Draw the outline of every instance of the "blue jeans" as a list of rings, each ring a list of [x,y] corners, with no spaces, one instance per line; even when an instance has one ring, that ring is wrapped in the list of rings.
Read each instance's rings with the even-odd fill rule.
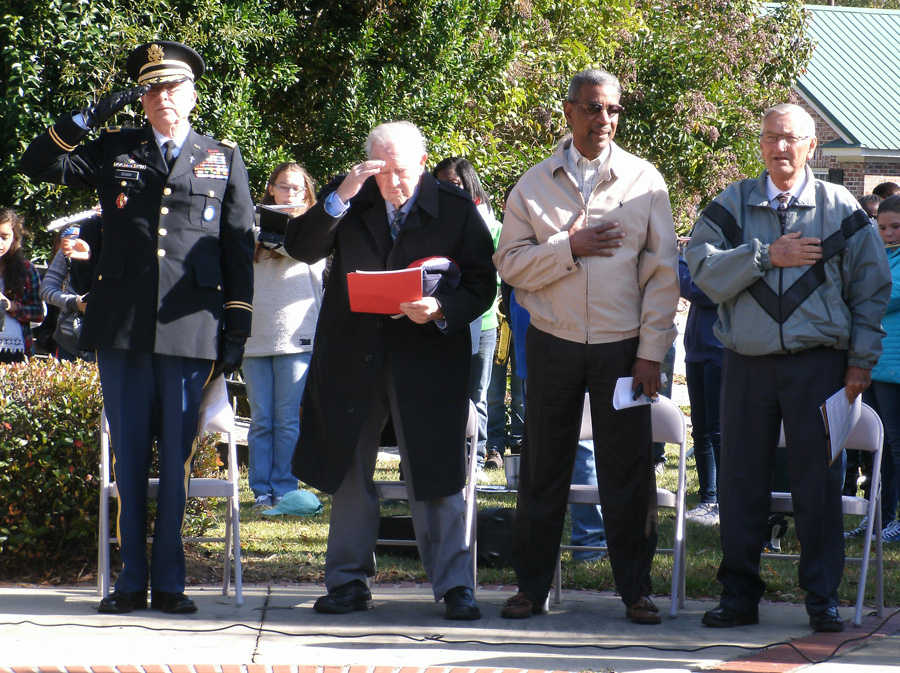
[[[249,485],[256,496],[265,495],[280,497],[298,487],[298,479],[291,474],[291,462],[300,430],[299,410],[312,352],[273,356],[244,358],[242,365],[251,412],[251,422],[248,434],[249,464]]]
[[[515,353],[511,343],[509,358],[506,363],[500,364],[493,362],[490,383],[488,389],[488,414],[486,447],[488,451],[495,450],[503,455],[506,446],[517,447],[521,444],[524,421],[524,400],[523,381],[516,373]],[[509,410],[509,431],[507,436],[507,411],[506,402],[507,370],[509,370],[509,387],[511,402]]]
[[[496,329],[481,330],[478,351],[471,359],[470,388],[469,398],[475,403],[478,414],[478,454],[482,459],[486,456],[485,443],[487,436],[488,414],[488,390],[491,378],[492,366],[496,340]]]
[[[881,468],[882,500],[882,525],[885,526],[897,518],[898,499],[900,499],[900,384],[896,384],[873,380],[865,395],[865,401],[871,405],[882,419],[885,437]]]
[[[686,380],[691,409],[692,434],[694,445],[694,455],[698,474],[700,503],[717,503],[717,476],[721,445],[720,432],[720,417],[719,410],[722,367],[717,362],[705,362],[686,362]]]
[[[572,526],[571,541],[571,546],[604,546],[606,542],[605,530],[600,505],[569,505]],[[597,475],[595,461],[593,440],[579,441],[572,480],[572,484],[584,484],[597,485]],[[592,561],[602,557],[604,553],[595,551],[576,551],[572,553],[573,559]]]

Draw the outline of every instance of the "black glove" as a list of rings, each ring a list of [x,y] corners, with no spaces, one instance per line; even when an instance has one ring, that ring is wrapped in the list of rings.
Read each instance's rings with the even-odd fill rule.
[[[219,348],[218,357],[215,363],[211,377],[212,380],[223,374],[228,375],[239,369],[241,365],[244,352],[245,343],[248,337],[247,335],[239,332],[228,332],[223,337]]]
[[[89,128],[96,128],[105,123],[119,111],[127,105],[135,102],[150,89],[150,85],[141,85],[127,91],[113,93],[94,104],[85,108],[81,112],[85,122]]]

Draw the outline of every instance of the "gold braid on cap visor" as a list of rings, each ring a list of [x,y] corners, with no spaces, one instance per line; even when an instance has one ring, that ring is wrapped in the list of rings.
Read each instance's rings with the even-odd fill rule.
[[[138,84],[155,84],[167,82],[182,81],[186,79],[193,80],[193,72],[190,66],[186,62],[175,60],[164,60],[149,63],[143,66],[140,71],[140,75],[138,79]]]

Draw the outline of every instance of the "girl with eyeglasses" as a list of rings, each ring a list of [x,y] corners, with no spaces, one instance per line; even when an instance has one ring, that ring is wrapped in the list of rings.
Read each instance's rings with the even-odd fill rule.
[[[242,367],[251,411],[251,422],[248,434],[249,464],[249,484],[255,495],[254,509],[268,508],[278,504],[286,493],[297,489],[298,481],[291,473],[291,461],[300,430],[300,405],[312,352],[315,329],[322,298],[325,260],[309,265],[289,257],[280,244],[258,243],[255,250],[252,336],[247,340]],[[293,218],[299,215],[315,204],[314,187],[308,172],[296,162],[285,162],[276,167],[268,180],[262,205],[296,206],[285,211]]]

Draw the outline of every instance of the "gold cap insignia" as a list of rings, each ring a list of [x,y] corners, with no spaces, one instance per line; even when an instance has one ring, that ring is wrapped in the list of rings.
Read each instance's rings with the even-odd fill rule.
[[[147,51],[148,55],[148,61],[151,63],[157,63],[163,61],[164,57],[164,51],[162,47],[156,44],[153,44],[148,47]]]

